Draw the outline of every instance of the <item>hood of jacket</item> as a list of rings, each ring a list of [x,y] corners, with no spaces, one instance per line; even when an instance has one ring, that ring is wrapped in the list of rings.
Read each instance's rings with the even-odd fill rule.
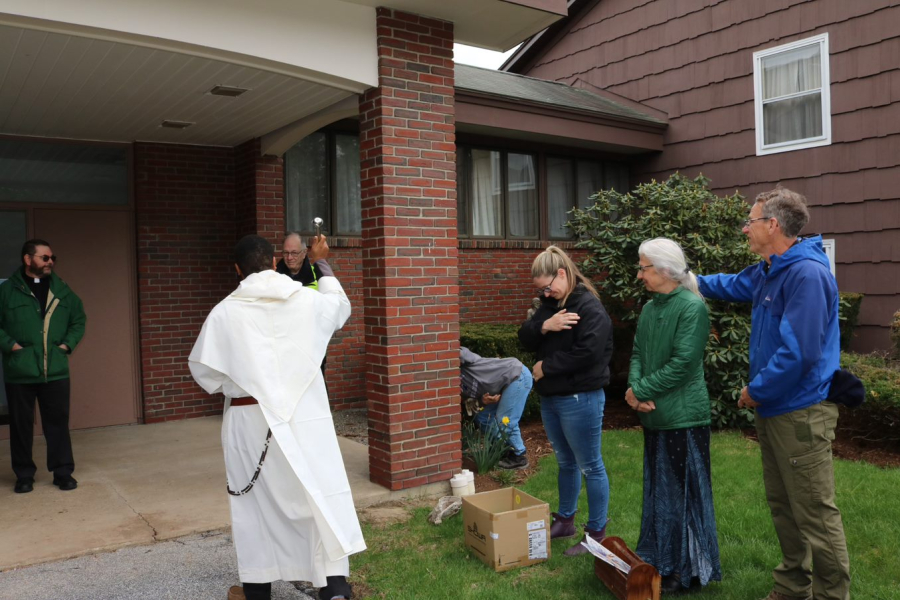
[[[238,287],[229,297],[249,301],[280,300],[286,300],[303,288],[302,284],[294,281],[289,277],[270,269],[249,275],[241,281]]]
[[[774,277],[797,262],[804,260],[813,260],[821,264],[830,269],[830,264],[827,256],[824,250],[822,235],[817,235],[806,238],[798,238],[797,242],[782,255],[772,255],[770,258],[771,263],[768,272],[768,277]]]

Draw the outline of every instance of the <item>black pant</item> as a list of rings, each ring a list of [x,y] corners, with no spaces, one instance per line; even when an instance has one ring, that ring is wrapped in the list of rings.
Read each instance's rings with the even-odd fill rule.
[[[242,583],[242,585],[246,600],[270,600],[271,596],[271,591],[272,583]]]
[[[344,576],[330,576],[326,578],[327,585],[319,591],[319,597],[328,600],[335,596],[342,596],[346,598],[351,598],[351,587]],[[242,583],[244,593],[247,600],[270,600],[271,596],[271,583]]]
[[[70,476],[75,468],[69,431],[70,380],[66,378],[45,383],[29,384],[6,383],[5,388],[9,406],[10,428],[10,442],[12,467],[17,478],[34,478],[37,469],[32,457],[35,405],[37,399],[41,415],[42,424],[47,446],[47,468],[57,477]]]

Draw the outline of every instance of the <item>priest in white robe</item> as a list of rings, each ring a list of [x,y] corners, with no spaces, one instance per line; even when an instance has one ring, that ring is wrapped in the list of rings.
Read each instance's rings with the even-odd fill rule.
[[[274,248],[266,239],[251,234],[238,242],[235,251],[235,267],[242,279],[238,288],[210,312],[188,360],[196,382],[210,394],[221,393],[226,397],[222,436],[232,517],[232,531],[243,589],[236,586],[229,591],[229,600],[269,600],[273,580],[308,581],[320,589],[320,599],[350,598],[349,556],[366,549],[334,428],[320,365],[332,334],[348,320],[351,306],[341,286],[329,268],[319,280],[318,292],[275,272]]]

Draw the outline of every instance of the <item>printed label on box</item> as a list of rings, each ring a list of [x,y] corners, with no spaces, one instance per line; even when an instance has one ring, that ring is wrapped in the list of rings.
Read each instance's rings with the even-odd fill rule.
[[[529,560],[544,559],[548,557],[547,548],[547,530],[543,528],[539,530],[529,531],[528,536],[528,556]]]
[[[539,520],[527,523],[527,530],[532,531],[538,529],[545,529],[545,520]]]

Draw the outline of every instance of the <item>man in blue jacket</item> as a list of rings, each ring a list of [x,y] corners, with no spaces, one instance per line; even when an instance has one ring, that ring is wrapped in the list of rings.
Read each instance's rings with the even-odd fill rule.
[[[849,560],[840,512],[835,503],[831,442],[839,413],[836,404],[825,402],[834,372],[839,368],[838,290],[819,236],[799,239],[798,234],[810,219],[804,196],[780,187],[758,196],[743,229],[752,251],[765,259],[735,275],[698,276],[701,292],[707,298],[738,302],[752,302],[749,385],[742,389],[738,406],[755,409],[767,499],[784,558],[774,572],[774,589],[765,600],[849,599]]]

